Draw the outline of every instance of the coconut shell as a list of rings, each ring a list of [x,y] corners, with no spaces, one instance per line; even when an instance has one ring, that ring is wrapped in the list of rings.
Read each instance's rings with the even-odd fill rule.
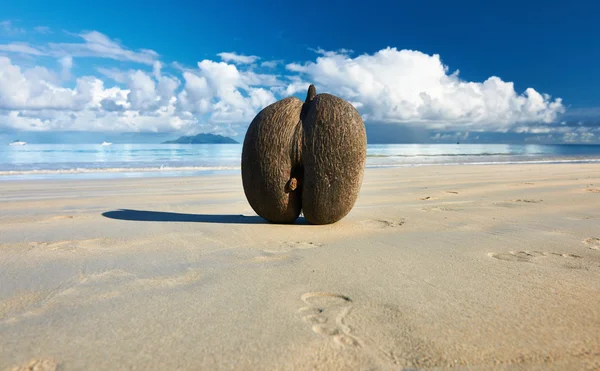
[[[328,94],[319,94],[315,96],[314,91],[309,90],[304,108],[305,112],[302,122],[303,133],[302,162],[304,173],[302,197],[302,204],[303,214],[309,223],[316,224],[328,224],[338,221],[348,214],[356,202],[362,182],[364,168],[366,160],[366,149],[367,141],[364,123],[358,111],[349,103],[335,96]]]
[[[301,211],[302,180],[301,149],[302,127],[300,120],[303,103],[299,98],[291,97],[279,101],[266,107],[254,118],[247,131],[243,144],[241,165],[243,186],[246,197],[253,210],[260,216],[273,223],[290,223],[296,220]]]

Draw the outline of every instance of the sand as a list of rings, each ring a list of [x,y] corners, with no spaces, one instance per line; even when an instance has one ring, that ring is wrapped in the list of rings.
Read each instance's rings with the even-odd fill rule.
[[[589,164],[449,166],[367,170],[357,205],[344,220],[329,226],[310,226],[300,219],[296,225],[271,225],[256,216],[245,200],[239,175],[219,175],[202,177],[97,180],[0,181],[0,369],[76,370],[106,369],[283,370],[336,369],[387,370],[416,369],[518,369],[531,370],[600,369],[600,165]]]

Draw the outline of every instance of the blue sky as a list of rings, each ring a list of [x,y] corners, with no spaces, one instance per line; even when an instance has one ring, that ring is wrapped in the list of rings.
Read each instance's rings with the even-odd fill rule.
[[[596,62],[600,56],[600,32],[596,26],[600,5],[591,2],[515,1],[489,2],[474,1],[336,2],[299,4],[287,2],[207,2],[107,1],[92,3],[69,1],[24,1],[0,3],[0,90],[0,131],[46,131],[163,132],[178,134],[213,132],[241,138],[253,116],[265,105],[289,95],[303,95],[308,83],[315,83],[319,91],[333,93],[352,102],[363,116],[371,137],[414,138],[409,141],[497,140],[541,142],[600,142],[600,97],[595,87],[600,85],[600,71]]]

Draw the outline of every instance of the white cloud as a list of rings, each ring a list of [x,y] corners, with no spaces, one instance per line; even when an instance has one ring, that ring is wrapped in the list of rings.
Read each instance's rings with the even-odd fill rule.
[[[560,98],[553,100],[547,95],[542,95],[530,87],[522,95],[515,92],[513,83],[503,81],[494,75],[481,83],[461,80],[457,72],[451,74],[438,55],[428,55],[417,51],[386,48],[371,55],[367,54],[352,58],[345,53],[319,51],[322,55],[314,62],[288,64],[286,68],[292,72],[299,73],[303,78],[316,84],[318,91],[330,92],[351,101],[359,103],[361,112],[366,120],[395,123],[416,124],[430,129],[445,130],[467,129],[474,130],[505,131],[520,123],[542,122],[551,124],[564,109]],[[297,84],[291,91],[305,90],[303,86]]]
[[[276,101],[274,94],[266,89],[254,87],[274,80],[263,75],[257,75],[250,71],[240,71],[234,64],[204,60],[198,63],[198,86],[204,89],[205,95],[202,99],[206,100],[207,92],[212,97],[210,115],[212,122],[249,123],[259,110],[265,106]]]
[[[514,131],[522,133],[558,133],[557,138],[573,130],[566,125],[556,125],[557,116],[565,110],[560,99],[554,99],[531,88],[520,94],[515,91],[512,83],[493,76],[482,82],[471,82],[460,79],[458,72],[450,72],[437,55],[428,55],[417,51],[386,48],[375,53],[351,57],[352,51],[343,49],[336,51],[314,50],[317,54],[314,61],[287,64],[284,73],[258,73],[283,63],[277,60],[265,61],[258,65],[259,57],[243,55],[232,52],[218,54],[221,60],[201,60],[194,69],[175,62],[163,63],[156,52],[146,49],[133,50],[97,31],[71,35],[80,38],[80,42],[35,45],[16,43],[0,45],[0,52],[28,55],[32,60],[53,58],[58,64],[54,71],[44,67],[25,68],[8,58],[0,56],[0,125],[20,129],[43,130],[137,130],[141,131],[176,130],[196,132],[200,130],[228,133],[246,128],[258,111],[277,100],[293,94],[304,95],[309,83],[315,83],[318,92],[328,92],[346,99],[359,110],[366,122],[411,124],[434,132],[455,132],[435,135],[431,139],[468,139],[470,133],[481,131]],[[102,65],[94,61],[97,76],[73,76],[73,66],[83,57],[101,58]],[[593,140],[596,136],[578,131],[566,139],[580,141]]]
[[[458,132],[454,132],[456,133],[443,133],[445,134],[437,133],[429,138],[435,141],[441,141],[439,140],[446,141],[466,140],[468,139],[470,134],[469,132],[464,133]],[[478,137],[474,138],[478,140]]]
[[[156,87],[154,80],[144,72],[138,70],[130,73],[128,83],[129,92],[128,97],[132,109],[146,111],[154,107],[157,102]]]
[[[70,80],[72,77],[71,70],[73,66],[73,61],[71,56],[65,56],[59,59],[59,63],[61,66],[61,78],[64,80]]]
[[[49,27],[45,26],[36,26],[38,27],[34,27],[34,31],[40,34],[51,34],[52,32],[52,31]]]
[[[596,137],[594,133],[590,132],[590,128],[584,127],[580,127],[576,128],[573,128],[563,134],[562,141],[569,143],[589,143],[595,141]]]
[[[14,26],[12,22],[10,20],[6,20],[4,21],[0,21],[0,33],[2,33],[10,35],[18,34],[22,34],[26,33],[25,29],[20,27]]]
[[[127,73],[121,70],[114,68],[110,68],[98,67],[96,70],[101,74],[117,82],[122,84],[126,83],[127,79]]]
[[[325,56],[346,55],[352,54],[354,51],[350,49],[347,49],[343,48],[333,51],[329,51],[322,48],[310,48],[308,49],[318,54]]]
[[[130,71],[127,75],[127,89],[116,87],[106,88],[103,81],[91,76],[78,77],[74,88],[61,87],[55,74],[42,67],[23,69],[15,65],[7,57],[0,57],[0,127],[8,127],[20,130],[45,130],[158,131],[189,130],[197,126],[202,127],[196,117],[180,115],[176,111],[174,93],[179,83],[175,78],[160,74],[158,80],[154,80],[151,76],[142,71]]]
[[[272,60],[270,61],[265,61],[260,64],[261,67],[266,68],[275,68],[280,64],[284,62],[280,60]]]
[[[210,89],[206,78],[187,71],[182,74],[185,82],[185,87],[178,97],[180,106],[183,111],[202,114],[209,112],[211,105],[211,101],[213,94],[212,90]]]
[[[73,95],[71,90],[57,86],[53,83],[58,79],[51,72],[42,67],[36,67],[32,69],[23,70],[19,67],[11,63],[10,59],[0,56],[0,109],[41,109],[45,108],[64,109],[72,108],[73,102]]]
[[[236,64],[250,64],[254,63],[258,60],[261,59],[257,56],[248,56],[237,54],[234,52],[223,52],[218,54],[217,55],[225,62],[232,62]]]
[[[14,42],[15,43],[4,44],[0,44],[0,52],[18,53],[36,56],[40,56],[45,54],[45,53],[31,46],[26,43],[22,43]]]
[[[49,54],[59,57],[67,55],[74,57],[89,57],[106,58],[121,61],[126,61],[152,65],[158,58],[158,54],[154,51],[146,49],[142,49],[135,51],[126,48],[98,31],[93,31],[78,34],[84,41],[83,43],[49,43]]]
[[[155,51],[147,49],[141,49],[134,51],[126,48],[98,31],[92,31],[79,34],[74,36],[82,38],[83,42],[75,43],[50,43],[46,46],[37,47],[24,43],[15,42],[7,44],[0,44],[0,52],[17,53],[26,54],[36,56],[52,56],[57,58],[70,57],[90,57],[101,58],[152,65],[157,61],[159,56]]]

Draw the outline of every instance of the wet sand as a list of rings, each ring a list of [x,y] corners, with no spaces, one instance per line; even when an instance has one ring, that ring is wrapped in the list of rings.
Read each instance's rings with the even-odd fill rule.
[[[270,225],[255,215],[245,200],[239,175],[219,175],[202,177],[101,180],[0,181],[0,369],[38,366],[41,370],[118,369],[268,369],[272,370],[345,369],[460,369],[591,370],[600,368],[600,165],[590,164],[449,166],[367,170],[357,205],[344,220],[329,226],[309,226],[301,219],[294,225]]]

